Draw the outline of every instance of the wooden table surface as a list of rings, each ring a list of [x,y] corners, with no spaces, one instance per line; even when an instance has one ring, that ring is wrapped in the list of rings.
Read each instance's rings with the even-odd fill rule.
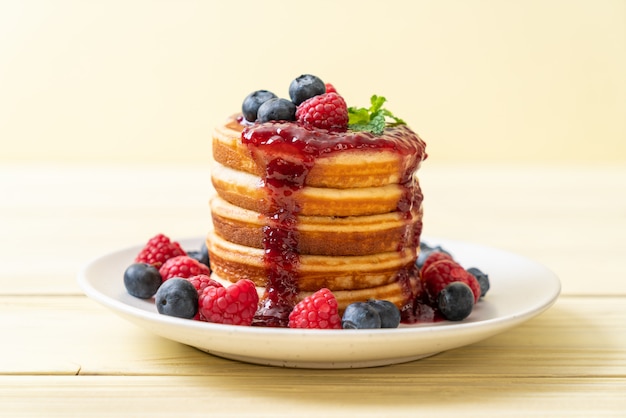
[[[448,165],[429,161],[422,166],[421,178],[425,196],[425,235],[468,241],[516,252],[547,266],[561,278],[562,294],[551,309],[516,328],[483,341],[414,362],[384,367],[350,370],[302,370],[257,366],[218,358],[152,334],[128,322],[83,295],[76,281],[77,273],[88,260],[121,248],[142,243],[160,231],[176,239],[203,235],[210,222],[207,201],[209,193],[209,166],[50,165],[20,164],[0,166],[0,415],[4,417],[268,416],[368,416],[481,417],[524,416],[626,416],[626,165],[500,165],[494,164]]]

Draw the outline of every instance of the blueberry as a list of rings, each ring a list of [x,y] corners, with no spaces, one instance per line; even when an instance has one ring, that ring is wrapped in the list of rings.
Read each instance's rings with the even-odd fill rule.
[[[292,102],[298,105],[308,99],[317,95],[323,94],[326,92],[325,83],[315,75],[305,74],[298,77],[292,81],[289,87],[289,94]]]
[[[438,245],[432,247],[427,244],[423,242],[420,242],[420,252],[417,259],[416,264],[420,270],[428,256],[434,252],[442,252],[451,256],[451,253],[446,250],[442,247]]]
[[[439,245],[432,247],[432,251],[441,252],[446,254],[450,256],[452,256],[452,254],[448,251]]]
[[[438,307],[442,315],[447,319],[453,321],[459,321],[468,317],[473,310],[474,302],[474,296],[470,287],[462,282],[452,282],[445,287],[439,294],[437,299]]]
[[[384,300],[371,299],[367,302],[378,311],[381,321],[381,328],[396,328],[400,325],[401,316],[400,312],[396,305],[390,301]]]
[[[416,261],[416,264],[419,269],[421,269],[424,263],[428,257],[432,252],[432,250],[428,250],[420,249],[420,252]]]
[[[167,280],[161,285],[156,294],[155,302],[158,312],[161,314],[183,318],[193,318],[196,314],[198,310],[198,293],[193,284],[186,280],[181,278],[172,278]]]
[[[266,90],[257,90],[257,91],[250,93],[244,100],[242,104],[242,112],[245,119],[250,122],[255,122],[257,119],[257,115],[259,107],[265,102],[273,98],[278,97],[273,93]]]
[[[347,329],[370,329],[381,328],[381,319],[376,308],[366,302],[356,302],[347,306],[342,318],[342,328]]]
[[[205,265],[210,268],[210,262],[208,252],[208,250],[205,241],[201,246],[200,250],[194,251],[196,250],[187,251],[187,255],[192,258],[196,259],[199,262]]]
[[[124,284],[127,291],[132,296],[143,299],[151,298],[157,291],[162,282],[162,278],[157,268],[147,263],[133,263],[124,271]]]
[[[490,282],[487,274],[484,273],[476,267],[472,267],[466,270],[474,276],[477,280],[480,286],[481,292],[481,297],[485,296],[490,288]]]
[[[280,98],[272,98],[262,104],[258,110],[257,120],[262,123],[274,120],[279,121],[294,121],[295,119],[296,105],[292,102],[286,99]]]

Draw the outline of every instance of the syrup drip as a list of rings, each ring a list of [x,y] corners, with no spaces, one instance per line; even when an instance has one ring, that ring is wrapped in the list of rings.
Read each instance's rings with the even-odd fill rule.
[[[294,123],[280,122],[271,122],[245,127],[241,135],[242,142],[249,147],[252,157],[260,167],[265,167],[263,182],[269,201],[269,211],[261,215],[266,219],[264,230],[264,261],[268,277],[265,295],[252,325],[285,327],[288,323],[288,316],[296,302],[298,291],[298,269],[300,256],[298,252],[298,216],[300,209],[296,196],[306,183],[306,179],[317,158],[323,155],[340,151],[364,149],[392,150],[403,157],[402,178],[403,196],[398,204],[398,209],[409,221],[412,209],[420,206],[422,197],[417,181],[413,175],[426,155],[424,142],[406,126],[401,125],[387,129],[382,137],[370,133],[346,131],[332,132],[323,129],[307,128]],[[403,242],[399,243],[399,250],[406,245],[418,245],[422,222],[408,227]],[[412,299],[414,295],[409,280],[417,274],[414,267],[408,267],[399,273],[399,281]]]
[[[288,323],[288,316],[296,302],[296,298],[298,291],[298,268],[299,262],[297,217],[300,210],[297,200],[293,198],[294,193],[302,188],[311,164],[307,159],[297,154],[291,154],[292,160],[288,161],[282,157],[277,156],[267,162],[264,183],[270,202],[270,210],[265,216],[267,225],[263,229],[264,261],[267,271],[268,278],[265,297],[254,319],[254,325],[265,326],[286,327]],[[268,151],[264,149],[260,152]]]

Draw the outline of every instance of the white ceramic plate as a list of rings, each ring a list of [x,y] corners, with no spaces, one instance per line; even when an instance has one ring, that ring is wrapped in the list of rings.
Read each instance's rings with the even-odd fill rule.
[[[288,367],[317,368],[353,368],[386,365],[410,361],[474,343],[514,327],[543,312],[555,302],[560,292],[560,280],[545,267],[524,257],[496,249],[463,242],[424,238],[429,245],[439,244],[451,252],[457,261],[466,268],[477,267],[489,275],[491,288],[487,295],[476,305],[471,315],[462,322],[442,322],[405,326],[395,329],[363,330],[302,330],[250,327],[215,324],[183,319],[158,314],[153,301],[134,298],[126,293],[123,283],[123,273],[139,251],[140,246],[120,250],[93,260],[79,274],[79,284],[87,295],[128,320],[160,336],[192,346],[217,356],[258,364]],[[179,241],[187,249],[200,249],[201,238]]]

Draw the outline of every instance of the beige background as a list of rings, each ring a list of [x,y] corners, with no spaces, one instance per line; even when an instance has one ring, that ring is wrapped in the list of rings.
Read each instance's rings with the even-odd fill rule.
[[[211,127],[239,108],[242,98],[252,90],[265,87],[285,97],[290,80],[307,71],[335,84],[351,105],[366,105],[371,93],[386,95],[390,109],[403,118],[428,141],[431,158],[440,161],[599,161],[626,162],[626,2],[622,0],[548,1],[445,0],[441,1],[155,1],[0,1],[0,163],[9,161],[114,162],[207,162]]]

